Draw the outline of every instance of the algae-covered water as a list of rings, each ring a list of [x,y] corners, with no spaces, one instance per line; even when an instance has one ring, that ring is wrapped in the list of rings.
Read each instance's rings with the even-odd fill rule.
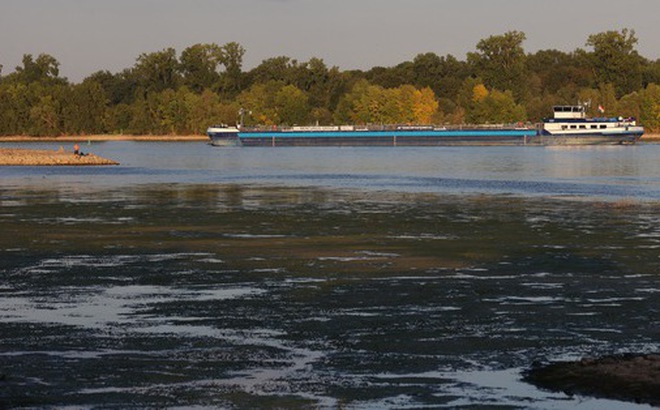
[[[236,166],[245,151],[235,150],[225,173],[203,163],[215,154],[229,161],[225,151],[212,151],[194,165],[164,164],[153,157],[146,168],[126,165],[108,170],[38,169],[30,168],[3,170],[0,197],[0,407],[103,408],[582,408],[644,408],[633,404],[542,391],[521,381],[521,373],[533,363],[625,352],[657,352],[660,344],[660,205],[655,199],[656,175],[575,175],[562,179],[535,168],[536,177],[518,179],[518,186],[576,187],[564,196],[542,192],[501,192],[493,187],[498,171],[522,173],[514,157],[565,154],[542,150],[500,154],[509,158],[481,180],[458,169],[455,181],[467,181],[467,189],[428,188],[430,173],[408,171],[402,190],[389,171],[364,171],[365,162],[357,162],[343,174],[317,170],[300,175],[301,162],[290,162],[298,151],[282,151],[290,167],[271,158],[258,181]],[[141,146],[127,150],[110,146],[129,160]],[[651,195],[620,195],[616,192],[645,191]],[[578,150],[577,155],[590,157],[593,153]],[[215,182],[208,180],[206,170],[214,173]],[[429,165],[430,158],[414,153]]]

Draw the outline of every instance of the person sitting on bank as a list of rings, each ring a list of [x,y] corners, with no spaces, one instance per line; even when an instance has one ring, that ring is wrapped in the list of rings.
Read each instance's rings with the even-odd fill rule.
[[[75,143],[73,149],[74,147],[73,154],[79,157],[88,155],[84,153],[80,150],[79,144]]]

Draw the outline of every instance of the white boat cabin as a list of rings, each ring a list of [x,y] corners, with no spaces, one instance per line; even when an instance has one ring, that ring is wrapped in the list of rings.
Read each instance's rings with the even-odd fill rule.
[[[555,119],[586,119],[586,110],[584,106],[581,105],[577,106],[553,106],[554,116]]]
[[[554,116],[550,119],[546,119],[543,124],[543,130],[544,134],[557,135],[578,134],[576,135],[597,134],[611,134],[626,133],[630,131],[636,132],[644,130],[640,127],[638,127],[634,118],[611,117],[587,118],[586,113],[586,107],[582,105],[577,105],[573,106],[557,106],[553,107]]]

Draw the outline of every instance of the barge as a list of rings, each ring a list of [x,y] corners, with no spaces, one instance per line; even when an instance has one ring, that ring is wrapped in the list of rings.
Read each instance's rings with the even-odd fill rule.
[[[558,145],[615,145],[634,144],[640,139],[644,131],[643,127],[638,126],[634,118],[611,117],[587,118],[585,105],[575,106],[555,106],[553,118],[547,119],[535,127],[497,126],[481,126],[454,128],[427,126],[395,126],[361,127],[348,125],[338,126],[318,126],[281,128],[275,127],[271,129],[222,126],[211,126],[207,131],[212,145],[219,146],[361,146],[512,146],[535,145],[539,146]]]

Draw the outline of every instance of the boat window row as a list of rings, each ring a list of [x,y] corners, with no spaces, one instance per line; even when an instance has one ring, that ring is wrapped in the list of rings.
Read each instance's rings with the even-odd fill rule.
[[[572,112],[576,112],[580,113],[584,111],[584,107],[580,106],[553,106],[554,112],[568,112],[568,113]]]
[[[587,125],[569,125],[571,126],[566,125],[562,125],[562,130],[573,129],[587,129]],[[594,124],[589,126],[590,129],[606,129],[608,125],[604,124],[598,125]]]

